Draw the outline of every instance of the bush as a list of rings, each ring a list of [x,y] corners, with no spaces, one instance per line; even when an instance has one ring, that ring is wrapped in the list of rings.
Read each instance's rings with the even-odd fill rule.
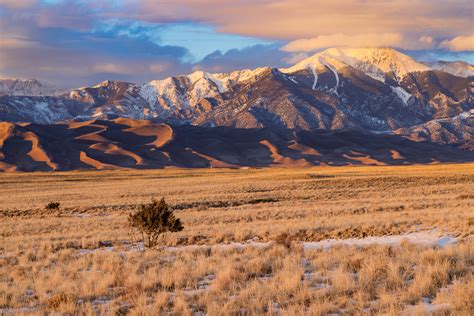
[[[46,210],[59,210],[60,206],[60,203],[58,202],[49,202],[45,207]]]
[[[147,241],[147,247],[152,247],[156,245],[160,235],[166,232],[177,232],[184,229],[180,220],[174,216],[172,209],[168,206],[163,197],[159,202],[153,199],[150,204],[143,204],[139,206],[138,210],[134,213],[129,214],[128,220],[130,227],[138,230],[142,235],[144,242]]]

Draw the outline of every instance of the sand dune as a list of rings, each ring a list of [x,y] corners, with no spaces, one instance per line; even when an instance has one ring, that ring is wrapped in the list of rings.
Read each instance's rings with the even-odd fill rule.
[[[316,156],[320,156],[321,154],[320,152],[313,148],[308,147],[304,145],[297,143],[295,143],[287,147],[289,148],[302,153],[302,154]]]
[[[5,140],[11,136],[11,133],[14,127],[14,124],[6,122],[0,122],[0,160],[4,159],[5,157],[2,151],[3,144]],[[0,169],[4,169],[7,168],[6,166],[4,167],[0,167]]]
[[[214,158],[210,156],[200,153],[197,152],[193,150],[191,150],[192,153],[200,157],[205,159],[205,160],[209,161],[209,166],[212,168],[235,168],[240,166],[236,165],[229,163],[224,162],[220,160]]]
[[[76,137],[76,139],[81,140],[86,140],[96,142],[108,142],[108,140],[107,139],[96,132],[88,134],[87,134]]]
[[[146,126],[146,125],[133,126],[128,129],[123,130],[127,132],[133,133],[140,136],[152,136],[156,137],[156,140],[148,144],[153,145],[159,149],[160,148],[173,139],[173,130],[170,126],[163,124],[160,125],[154,124]]]
[[[10,137],[12,131],[14,127],[14,124],[6,122],[0,122],[0,148],[4,147],[3,146],[4,141],[9,137]]]
[[[405,158],[398,152],[399,151],[394,150],[390,150],[391,156],[392,159],[397,160],[401,160]]]
[[[0,162],[0,171],[3,172],[12,172],[17,171],[17,167],[13,165],[2,162]],[[2,159],[1,156],[0,159]]]
[[[31,149],[27,154],[28,156],[32,158],[32,160],[46,163],[52,170],[56,170],[58,167],[58,165],[52,161],[48,154],[44,151],[40,144],[40,141],[37,135],[36,135],[32,132],[26,132],[21,134],[24,140],[32,142]]]
[[[132,128],[147,126],[153,125],[152,124],[152,122],[148,120],[136,120],[128,118],[118,118],[112,121],[116,123],[116,124],[123,125],[125,125]]]
[[[118,169],[118,167],[116,166],[103,163],[88,156],[85,152],[81,151],[80,154],[80,158],[81,162],[82,162],[93,167],[94,168],[99,170],[110,169]]]
[[[306,160],[302,158],[300,159],[295,159],[288,157],[282,156],[278,151],[277,147],[267,140],[263,140],[259,143],[267,147],[270,152],[273,159],[273,164],[277,165],[296,166],[300,166],[311,165]]]
[[[137,165],[143,165],[143,158],[138,155],[134,153],[121,148],[118,146],[114,144],[110,144],[98,143],[99,144],[94,144],[89,147],[96,150],[102,151],[107,154],[116,155],[126,156],[130,157],[135,160]]]
[[[386,163],[384,163],[372,158],[369,156],[356,156],[347,154],[343,154],[343,157],[348,158],[348,159],[357,161],[364,165],[386,165]],[[354,153],[354,152],[351,154],[360,154],[358,153]]]
[[[70,129],[74,129],[86,126],[88,126],[92,125],[96,122],[93,120],[89,120],[85,121],[74,121],[69,123],[69,125],[68,125]]]
[[[92,121],[50,125],[27,124],[23,125],[0,123],[0,171],[38,171],[59,170],[137,168],[141,169],[182,167],[189,168],[198,168],[214,167],[219,168],[327,165],[386,165],[424,164],[444,162],[474,162],[474,152],[461,150],[449,145],[443,145],[427,141],[413,141],[398,135],[365,134],[357,131],[329,132],[325,131],[319,132],[261,129],[210,128],[193,126],[171,126],[127,119],[118,119],[114,121]]]

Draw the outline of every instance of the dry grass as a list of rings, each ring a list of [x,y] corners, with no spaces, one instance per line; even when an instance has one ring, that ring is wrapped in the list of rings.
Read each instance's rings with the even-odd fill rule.
[[[128,313],[132,315],[187,314],[231,315],[236,314],[324,315],[330,313],[355,314],[423,314],[429,312],[440,314],[470,315],[473,311],[474,280],[473,276],[474,256],[473,228],[474,206],[474,164],[400,167],[360,167],[288,169],[122,171],[21,174],[0,174],[0,231],[2,243],[0,247],[0,309],[9,314],[54,312],[79,314]],[[135,205],[163,196],[176,208],[176,215],[183,220],[184,231],[164,236],[161,243],[180,247],[142,251],[132,245],[125,217]],[[418,246],[406,243],[396,246],[372,246],[361,248],[340,246],[325,250],[302,249],[300,241],[317,241],[328,238],[346,238],[396,234],[434,228],[455,235],[459,241],[456,245],[443,248]],[[235,247],[220,244],[250,241],[276,241],[259,246]],[[50,201],[61,201],[62,214],[47,212],[42,208]]]

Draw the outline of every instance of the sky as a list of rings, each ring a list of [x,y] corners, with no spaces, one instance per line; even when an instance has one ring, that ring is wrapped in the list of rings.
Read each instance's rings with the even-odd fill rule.
[[[285,67],[328,47],[394,47],[422,61],[447,60],[461,60],[474,64],[474,5],[468,0],[249,0],[0,0],[0,78],[35,78],[63,88],[92,85],[103,80],[121,80],[139,83],[200,70],[212,72],[227,72],[232,70],[264,66]]]

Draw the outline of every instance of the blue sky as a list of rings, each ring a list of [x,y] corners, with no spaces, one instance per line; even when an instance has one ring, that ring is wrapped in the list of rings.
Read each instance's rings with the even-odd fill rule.
[[[146,23],[138,21],[128,21],[114,19],[100,22],[93,28],[92,32],[96,34],[107,34],[111,36],[121,36],[148,41],[158,45],[182,47],[188,51],[188,55],[182,60],[186,62],[199,62],[208,55],[218,50],[224,53],[233,49],[242,49],[256,45],[268,45],[275,44],[276,41],[261,39],[252,37],[221,33],[217,32],[213,26],[190,22],[166,23]]]
[[[390,1],[342,0],[336,2],[328,0],[179,0],[172,1],[156,0],[94,0],[0,0],[0,77],[36,78],[67,87],[89,85],[105,79],[112,79],[139,82],[200,70],[213,71],[225,71],[262,66],[283,67],[324,48],[336,46],[388,46],[401,49],[422,60],[462,60],[474,64],[473,5],[467,0],[444,1],[438,0]]]

